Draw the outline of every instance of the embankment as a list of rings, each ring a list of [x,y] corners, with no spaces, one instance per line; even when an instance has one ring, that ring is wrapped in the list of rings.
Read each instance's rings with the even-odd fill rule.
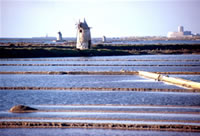
[[[192,65],[192,64],[176,65],[178,64],[171,65],[169,64],[165,65],[167,64],[0,64],[0,66],[96,66],[94,67],[102,66],[104,67],[109,66],[107,67],[116,66],[114,67],[121,66],[129,66],[133,67],[137,66],[141,66],[146,67],[144,66],[152,67],[150,66],[155,67],[160,67],[164,66],[175,67],[179,66],[177,67],[188,67],[186,66],[191,67],[191,66],[194,67],[199,67],[200,65],[198,64]]]
[[[200,45],[198,44],[176,44],[168,45],[170,44],[164,45],[160,44],[152,45],[106,45],[103,44],[93,45],[93,48],[89,50],[79,50],[74,47],[66,45],[66,46],[59,47],[61,46],[36,46],[32,45],[26,46],[20,45],[22,46],[17,46],[17,42],[16,44],[12,44],[9,46],[1,46],[0,49],[0,58],[21,58],[42,57],[60,57],[81,56],[98,56],[129,55],[133,55],[160,54],[200,54]]]
[[[105,91],[130,91],[147,92],[182,92],[199,93],[200,91],[200,89],[167,89],[151,88],[107,88],[91,87],[0,87],[0,90],[55,90],[53,91],[58,90],[75,91]]]
[[[86,123],[62,122],[42,122],[22,121],[14,122],[16,121],[4,121],[0,122],[0,128],[92,128],[111,129],[115,129],[134,130],[148,130],[167,131],[175,131],[196,132],[200,132],[200,126],[192,125],[185,125],[171,124],[167,125],[157,124],[128,124],[102,123]]]

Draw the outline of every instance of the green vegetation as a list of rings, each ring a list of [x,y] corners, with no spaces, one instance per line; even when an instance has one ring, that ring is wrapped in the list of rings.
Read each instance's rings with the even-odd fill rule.
[[[81,50],[74,48],[76,47],[72,47],[66,46],[68,47],[62,46],[13,46],[15,45],[9,46],[1,46],[0,49],[0,57],[3,58],[21,58],[42,57],[61,57],[82,56],[101,56],[122,55],[126,55],[157,54],[200,54],[200,46],[199,44],[195,44],[187,45],[189,44],[165,45],[158,44],[156,45],[107,45],[100,44],[96,45],[93,45],[93,48],[89,50]]]

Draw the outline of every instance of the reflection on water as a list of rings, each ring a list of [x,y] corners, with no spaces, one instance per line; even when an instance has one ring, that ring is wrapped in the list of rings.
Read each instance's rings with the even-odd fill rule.
[[[18,120],[18,121],[22,120],[23,117],[25,121],[29,120],[33,121],[38,120],[38,118],[48,121],[52,120],[53,121],[60,121],[67,122],[73,120],[80,120],[80,117],[82,121],[87,120],[93,121],[92,120],[96,121],[101,120],[108,120],[112,122],[111,120],[116,121],[128,121],[126,120],[133,121],[142,121],[147,120],[153,122],[152,120],[155,120],[156,122],[160,121],[167,122],[172,122],[172,121],[177,123],[181,121],[182,124],[187,122],[185,121],[189,121],[189,123],[199,123],[200,119],[199,112],[199,108],[197,111],[189,110],[186,112],[174,110],[175,111],[169,110],[168,111],[166,106],[166,110],[161,110],[159,111],[155,110],[147,111],[143,110],[129,111],[121,111],[123,110],[117,111],[111,111],[113,110],[107,111],[99,111],[89,110],[82,108],[82,110],[78,111],[63,111],[61,108],[60,112],[58,109],[56,112],[50,111],[42,111],[30,113],[22,114],[19,113],[1,112],[0,113],[1,120]],[[2,118],[4,117],[8,118],[6,119]],[[9,118],[7,117],[13,117],[11,118],[7,119]],[[158,111],[157,112],[157,113],[154,112]]]
[[[96,64],[100,65],[102,64],[111,65],[115,64],[116,65],[200,65],[200,55],[132,55],[130,56],[119,56],[97,57],[74,57],[52,58],[35,58],[27,59],[25,58],[21,60],[22,59],[13,59],[15,60],[9,59],[0,59],[0,64]],[[114,66],[0,66],[0,70],[3,71],[119,71],[123,69],[123,70],[134,71],[142,70],[147,71],[159,71],[163,72],[168,71],[181,71],[200,72],[200,66],[170,66],[172,67],[166,66]],[[130,61],[132,60],[140,60],[138,61]],[[147,61],[140,61],[142,60],[149,60]],[[119,60],[117,61],[111,61],[113,60]],[[108,61],[103,61],[105,60],[110,60]],[[185,60],[190,60],[188,61],[183,61]],[[99,61],[94,61],[97,60]],[[159,61],[154,61],[157,60]]]
[[[155,80],[145,79],[136,75],[0,75],[1,76],[0,81],[0,86],[5,86],[14,87],[18,86],[39,87],[94,87],[115,88],[172,88],[174,89],[181,88],[174,85],[164,84],[166,83],[160,82],[156,82]],[[141,82],[144,81],[146,82]]]
[[[23,129],[0,129],[0,133],[4,136],[12,136],[10,135],[17,136],[22,136],[22,134],[28,136],[44,136],[42,135],[48,136],[46,135],[55,136],[94,136],[94,135],[97,136],[199,136],[199,133],[189,132],[175,132],[157,131],[145,131],[127,130],[114,130],[106,129],[108,130],[102,129],[63,129],[57,128],[55,129],[51,128],[53,129],[44,128],[46,129],[40,128],[41,129],[31,128],[25,128]]]
[[[119,71],[123,70],[130,71],[136,71],[143,70],[141,71],[164,72],[174,72],[178,71],[187,72],[200,72],[200,66],[189,66],[191,67],[185,66],[171,66],[173,67],[165,66],[55,66],[57,67],[53,66],[0,66],[0,70],[3,71]]]
[[[194,121],[199,121],[200,117],[197,113],[199,112],[199,107],[180,108],[180,106],[200,106],[200,93],[149,92],[105,91],[68,91],[48,90],[44,91],[36,90],[0,90],[0,117],[28,117],[75,118],[94,118],[117,119],[136,119],[159,120]],[[153,81],[153,80],[145,79],[135,75],[53,75],[0,75],[0,87],[6,87],[26,86],[33,87],[87,87],[122,88],[181,88],[176,86]],[[0,59],[0,64],[100,64],[147,65],[200,65],[200,55],[134,55],[130,56],[120,56],[98,57],[79,57],[57,58],[30,58],[35,61],[28,59],[24,59],[6,60]],[[147,136],[145,135],[154,136],[168,136],[172,135],[181,136],[199,135],[198,133],[184,132],[170,132],[148,131],[109,130],[95,129],[27,129],[21,128],[23,129],[0,129],[0,135],[5,136],[16,135],[14,136],[28,135],[26,136],[45,135],[57,136],[60,135],[73,136],[77,135],[88,136],[118,136],[116,135],[123,136]],[[118,71],[122,70],[135,71],[141,70],[148,71],[158,71],[162,72],[171,71],[179,71],[200,72],[200,66],[0,66],[0,71]],[[72,112],[40,112],[24,114],[6,112],[12,107],[12,106],[20,104],[34,106],[40,109],[76,110]],[[72,105],[76,104],[81,105],[89,105],[93,104],[97,105],[101,104],[106,105],[121,105],[123,109],[119,107],[78,107],[53,107],[48,105]],[[200,75],[172,75],[170,76],[178,77],[200,82]],[[123,105],[159,105],[166,106],[165,108],[139,107],[126,107]],[[172,113],[146,113],[149,112],[196,112],[191,114],[182,113],[178,114]],[[158,61],[124,61],[127,60],[156,60]],[[136,113],[120,113],[120,111],[134,112]],[[78,112],[78,110],[83,110],[90,111],[92,112]],[[179,107],[169,108],[168,105],[179,106]],[[111,113],[102,113],[105,112],[109,112],[111,109]],[[115,60],[120,59],[117,61],[112,61],[113,58]],[[56,61],[56,59],[61,59],[60,61]],[[99,113],[98,110],[104,111]],[[110,61],[103,61],[107,59]],[[169,61],[162,61],[163,59]],[[66,59],[72,59],[69,61]],[[93,60],[98,59],[98,61]]]
[[[105,56],[89,57],[59,57],[43,58],[28,58],[26,59],[31,59],[35,60],[42,59],[42,60],[46,59],[50,60],[48,59],[76,59],[74,60],[79,59],[84,59],[88,60],[99,59],[134,59],[138,60],[136,59],[143,60],[163,60],[161,59],[168,60],[186,60],[184,59],[189,60],[198,60],[200,59],[200,55],[188,55],[184,54],[186,55],[133,55],[117,56]],[[20,58],[15,58],[18,59],[20,60]],[[25,59],[27,58],[22,58]]]
[[[57,91],[59,90],[53,91],[41,91],[33,90],[23,91],[17,90],[13,91],[5,90],[1,90],[0,93],[1,93],[0,98],[0,110],[7,110],[11,108],[13,106],[19,104],[30,105],[53,104],[107,104],[130,105],[176,105],[195,106],[199,106],[200,104],[200,94],[188,93],[170,93],[148,92],[129,92],[125,91],[121,92],[115,91],[117,92],[97,91]]]

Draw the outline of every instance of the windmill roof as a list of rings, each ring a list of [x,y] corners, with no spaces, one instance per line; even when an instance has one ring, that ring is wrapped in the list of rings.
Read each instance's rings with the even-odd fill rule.
[[[84,18],[84,22],[79,22],[78,26],[84,29],[90,29],[88,26],[87,22],[86,22]]]

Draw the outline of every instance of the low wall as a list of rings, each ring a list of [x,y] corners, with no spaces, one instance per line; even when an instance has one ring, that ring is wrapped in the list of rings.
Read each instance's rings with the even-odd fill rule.
[[[200,83],[192,81],[179,78],[165,76],[163,75],[151,72],[142,71],[138,71],[138,73],[141,77],[142,76],[153,79],[160,81],[162,81],[170,83],[177,85],[179,85],[185,87],[196,89],[200,89]]]
[[[55,90],[53,91],[58,90],[60,90],[65,91],[63,90],[70,91],[68,90],[73,91],[78,91],[76,90],[81,91],[130,91],[147,92],[182,92],[199,93],[200,91],[200,89],[167,89],[151,88],[106,88],[90,87],[26,87],[20,86],[22,87],[0,87],[0,90],[10,90],[8,91],[13,90],[13,91],[16,90]]]
[[[149,66],[153,67],[157,66],[156,67],[168,66],[173,67],[173,66],[184,67],[188,66],[188,67],[190,66],[195,67],[199,67],[200,65],[196,64],[196,65],[189,64],[185,65],[187,64],[183,65],[178,65],[172,64],[174,65],[165,64],[167,65],[163,64],[0,64],[0,66],[81,66],[85,67],[90,66],[97,66],[95,67],[101,66],[105,66],[103,67],[109,66],[107,67],[114,66],[129,66],[133,67],[138,66],[144,66],[144,67],[146,66],[151,67]]]
[[[116,129],[135,130],[148,130],[167,131],[176,131],[195,132],[200,132],[200,126],[192,125],[187,125],[169,124],[165,125],[159,124],[128,124],[102,123],[83,123],[57,122],[34,122],[22,121],[18,122],[12,121],[2,121],[4,122],[0,122],[0,128],[92,128],[111,129]]]

